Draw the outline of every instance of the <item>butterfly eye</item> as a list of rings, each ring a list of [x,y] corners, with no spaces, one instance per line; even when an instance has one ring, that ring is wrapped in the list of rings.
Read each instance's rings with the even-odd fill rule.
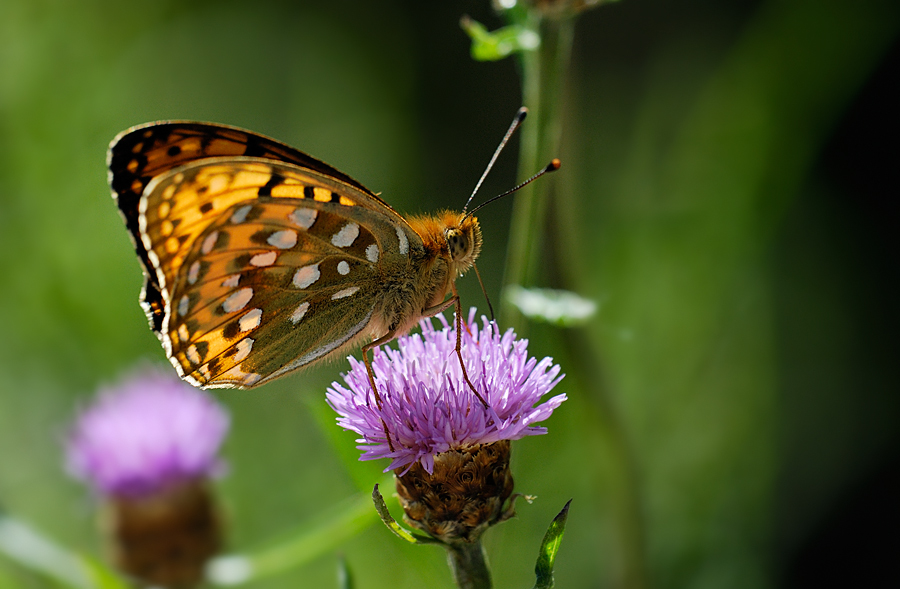
[[[456,228],[448,228],[445,233],[452,260],[458,260],[466,256],[469,252],[469,241],[464,232]]]

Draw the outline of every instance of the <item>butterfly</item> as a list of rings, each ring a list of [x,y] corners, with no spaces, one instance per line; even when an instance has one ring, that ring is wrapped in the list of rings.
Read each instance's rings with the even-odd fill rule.
[[[239,128],[210,123],[175,121],[143,124],[122,132],[110,144],[108,155],[109,183],[146,277],[139,300],[172,365],[185,381],[202,388],[251,388],[337,355],[367,339],[362,352],[377,399],[368,351],[405,333],[421,319],[455,306],[459,319],[461,308],[454,280],[473,266],[483,244],[478,221],[471,213],[446,211],[430,216],[404,216],[356,180],[321,161],[273,139]]]

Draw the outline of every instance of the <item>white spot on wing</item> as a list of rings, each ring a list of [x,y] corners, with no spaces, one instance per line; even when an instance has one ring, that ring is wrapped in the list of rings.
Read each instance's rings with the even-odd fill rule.
[[[190,334],[186,325],[187,324],[182,324],[178,329],[178,336],[182,341],[186,341],[190,338]]]
[[[234,366],[234,367],[219,375],[216,379],[219,383],[237,383],[246,386],[251,386],[260,380],[261,375],[256,373],[248,373],[241,370],[239,366]],[[229,384],[214,384],[212,388],[219,388],[225,386],[229,386]]]
[[[195,284],[199,276],[200,264],[199,260],[194,262],[189,269],[187,280],[191,285]]]
[[[206,237],[203,242],[201,246],[201,251],[204,255],[210,253],[215,245],[216,241],[217,241],[219,232],[218,231],[214,231]]]
[[[239,328],[242,333],[254,329],[260,325],[261,321],[262,310],[258,308],[254,308],[239,319]]]
[[[245,287],[231,294],[222,304],[222,308],[226,313],[230,313],[241,310],[249,302],[253,295],[253,289],[249,287]]]
[[[201,362],[201,358],[197,349],[196,345],[192,344],[187,348],[186,353],[187,357],[192,364],[198,364]]]
[[[241,275],[239,274],[235,274],[228,277],[223,281],[221,286],[228,288],[233,288],[237,286],[239,282]]]
[[[373,263],[377,262],[379,258],[379,249],[377,244],[371,244],[366,248],[365,253],[368,260]]]
[[[359,290],[359,286],[353,286],[341,290],[332,295],[330,299],[335,300],[348,297],[354,294]]]
[[[398,239],[399,245],[399,249],[400,253],[404,255],[408,254],[409,248],[408,238],[405,233],[400,226],[395,225],[395,229]]]
[[[291,315],[290,319],[295,325],[304,317],[310,306],[309,302],[304,302],[299,305]]]
[[[337,266],[337,270],[340,275],[346,275],[350,272],[350,268],[349,264],[345,261],[340,261]]]
[[[272,251],[254,255],[249,261],[250,265],[258,267],[263,267],[272,265],[275,261],[277,257],[277,252]]]
[[[280,249],[288,249],[293,247],[297,244],[298,237],[296,232],[292,230],[281,230],[270,235],[267,241],[269,244]]]
[[[310,208],[297,208],[289,215],[289,219],[304,229],[308,230],[314,223],[317,217],[318,211]]]
[[[350,247],[359,235],[359,226],[355,223],[348,223],[332,236],[331,241],[332,244],[338,247]]]
[[[235,224],[239,224],[244,222],[253,205],[245,205],[235,211],[231,218],[231,222]]]
[[[250,338],[244,338],[235,346],[236,352],[233,358],[234,362],[238,363],[244,360],[251,352],[254,340]]]
[[[178,313],[180,316],[184,316],[188,313],[190,300],[187,295],[183,295],[179,301],[178,308]]]
[[[303,266],[297,270],[293,278],[293,284],[297,287],[303,289],[307,288],[318,280],[321,274],[317,264]]]

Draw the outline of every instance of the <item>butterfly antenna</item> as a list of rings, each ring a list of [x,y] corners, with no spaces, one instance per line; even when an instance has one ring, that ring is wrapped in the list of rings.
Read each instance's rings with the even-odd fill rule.
[[[495,317],[491,302],[488,295],[482,279],[478,270],[477,266],[473,262],[473,267],[477,278],[487,303],[490,313],[491,321],[495,321]]]
[[[540,171],[531,177],[509,190],[482,203],[464,216],[471,217],[479,210],[488,204],[515,192],[547,173],[553,172],[557,170],[561,167],[561,163],[559,159],[555,158]]]
[[[512,123],[494,153],[481,177],[475,187],[471,195],[463,208],[463,213],[465,213],[468,206],[477,193],[486,177],[492,168],[499,155],[513,134],[518,128],[524,120],[528,113],[528,109],[523,106],[517,112]]]

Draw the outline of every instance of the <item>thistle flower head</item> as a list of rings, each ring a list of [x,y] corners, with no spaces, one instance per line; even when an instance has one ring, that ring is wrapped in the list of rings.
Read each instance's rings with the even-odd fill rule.
[[[88,482],[101,494],[134,496],[153,493],[173,483],[198,479],[216,474],[222,468],[217,453],[229,426],[228,416],[208,394],[187,385],[168,373],[145,370],[134,374],[114,386],[101,389],[96,402],[79,416],[69,437],[66,449],[68,468],[73,475]]]
[[[540,404],[541,399],[564,377],[549,357],[539,361],[527,355],[527,340],[518,340],[511,329],[501,335],[495,324],[483,317],[480,330],[472,308],[461,335],[461,353],[469,378],[488,406],[483,405],[466,383],[456,352],[457,330],[439,315],[443,328],[437,331],[428,319],[421,322],[422,333],[398,338],[398,350],[376,348],[372,365],[381,402],[379,409],[372,391],[364,364],[350,357],[351,371],[343,376],[346,386],[334,381],[327,393],[327,401],[339,415],[338,424],[361,435],[362,459],[391,458],[391,463],[385,470],[409,468],[418,461],[428,474],[433,472],[435,455],[447,451],[546,433],[546,428],[534,425],[548,418],[567,397],[562,393]],[[385,428],[391,436],[391,443],[386,439]]]

